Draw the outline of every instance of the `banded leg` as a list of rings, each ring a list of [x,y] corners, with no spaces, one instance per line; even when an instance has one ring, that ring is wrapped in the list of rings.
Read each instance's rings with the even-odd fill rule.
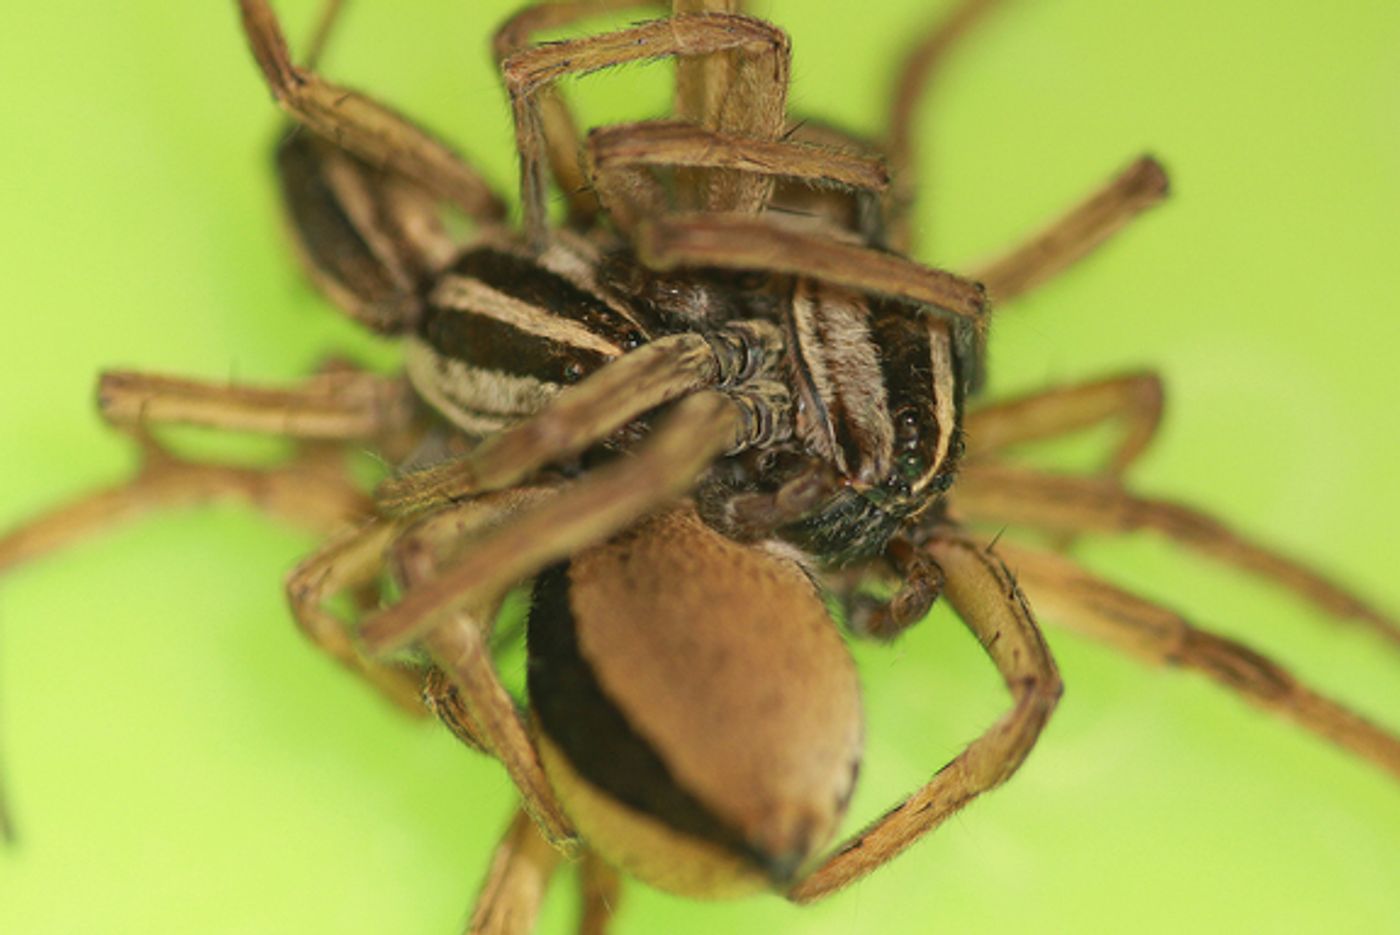
[[[702,168],[768,175],[816,187],[851,192],[877,193],[888,187],[888,174],[879,158],[809,142],[741,137],[683,123],[653,122],[610,126],[590,131],[585,145],[593,183],[613,222],[627,232],[643,219],[672,213],[663,187],[646,171],[648,167]]]
[[[1008,544],[999,548],[1042,614],[1150,663],[1174,666],[1198,671],[1252,703],[1327,739],[1400,778],[1400,736],[1382,729],[1343,706],[1314,692],[1277,664],[1237,642],[1194,627],[1181,615],[1120,589],[1092,575],[1062,557]]]
[[[1000,4],[1003,0],[962,0],[947,17],[936,23],[910,52],[900,70],[889,118],[887,149],[894,181],[888,202],[889,245],[900,254],[912,254],[915,246],[910,218],[918,193],[919,164],[917,142],[921,137],[917,120],[920,107],[934,78],[949,54],[973,27]]]
[[[484,180],[449,147],[401,115],[363,95],[323,80],[315,73],[293,64],[282,32],[267,0],[239,0],[244,29],[256,60],[276,101],[290,116],[324,138],[345,149],[372,166],[403,175],[477,220],[495,220],[504,216],[504,205]]]
[[[559,863],[560,855],[544,839],[528,815],[522,811],[516,815],[495,852],[466,929],[467,935],[528,935],[532,932],[549,883]]]
[[[399,602],[365,621],[359,635],[371,653],[382,654],[401,647],[433,629],[441,618],[459,607],[489,604],[513,584],[584,547],[602,541],[650,511],[686,493],[716,457],[751,440],[755,433],[770,430],[754,412],[760,407],[783,413],[788,409],[785,393],[777,383],[771,389],[785,398],[770,402],[706,391],[685,398],[675,406],[644,445],[592,473],[535,507],[527,509],[477,538],[439,577],[406,592]]]
[[[1151,156],[1142,156],[1121,173],[1024,243],[974,272],[972,277],[985,284],[992,300],[1001,303],[1015,299],[1062,272],[1097,248],[1138,215],[1162,201],[1168,193],[1169,183],[1164,168]]]
[[[1400,623],[1311,568],[1245,538],[1208,515],[1174,503],[1134,496],[1112,481],[1056,475],[992,464],[967,465],[951,497],[959,518],[978,523],[1025,525],[1055,533],[1126,533],[1146,529],[1283,588],[1337,618],[1356,622],[1400,647]]]
[[[957,531],[940,528],[924,548],[946,575],[946,593],[954,608],[994,662],[1013,697],[1013,708],[932,778],[930,782],[869,827],[850,838],[808,876],[786,893],[793,902],[806,903],[830,894],[884,864],[980,794],[1006,781],[1024,761],[1055,707],[1061,691],[1060,677],[1033,617],[1014,579],[997,557]]]
[[[664,337],[616,359],[579,384],[564,389],[539,412],[519,424],[488,439],[466,457],[385,482],[377,493],[378,506],[387,512],[400,513],[469,494],[504,488],[525,478],[550,462],[576,455],[643,414],[681,396],[707,387],[728,386],[769,371],[776,364],[784,345],[779,330],[769,323],[740,322],[707,336],[691,333]]]
[[[1153,372],[1137,372],[1051,389],[979,407],[967,413],[964,421],[965,463],[998,455],[1009,448],[1068,435],[1111,421],[1120,421],[1124,432],[1108,459],[1102,473],[1117,478],[1140,457],[1160,427],[1164,395],[1161,378]]]
[[[560,89],[551,85],[540,89],[536,95],[540,131],[550,170],[558,187],[568,202],[568,224],[580,228],[591,226],[599,205],[584,175],[579,159],[582,135]],[[609,12],[651,6],[665,6],[658,0],[580,0],[576,2],[540,3],[526,7],[513,15],[499,27],[493,38],[492,49],[498,67],[516,53],[528,48],[536,34],[569,26],[581,20]]]
[[[643,262],[653,269],[664,270],[684,266],[770,271],[822,280],[830,283],[929,305],[980,328],[985,324],[986,301],[982,285],[942,270],[934,269],[884,251],[789,230],[767,218],[753,218],[734,215],[692,215],[645,222],[637,228],[636,249]]]
[[[544,168],[547,156],[539,93],[565,75],[580,75],[618,65],[676,57],[706,56],[734,52],[728,88],[715,130],[758,139],[776,139],[783,129],[790,54],[787,36],[770,24],[743,16],[716,14],[680,15],[601,35],[531,47],[510,56],[501,66],[511,98],[522,165],[522,202],[526,234],[537,249],[545,248],[547,236]],[[711,178],[704,206],[709,210],[758,211],[766,202],[772,186],[772,177],[749,174],[732,178],[720,172]]]

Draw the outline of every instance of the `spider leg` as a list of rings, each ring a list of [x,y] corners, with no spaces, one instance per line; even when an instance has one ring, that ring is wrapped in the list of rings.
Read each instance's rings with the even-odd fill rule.
[[[732,66],[723,54],[709,56],[678,59],[676,70],[676,90],[674,111],[677,119],[702,127],[716,127],[731,77]],[[744,4],[739,0],[673,0],[671,7],[673,16],[709,13],[742,14]]]
[[[305,271],[330,300],[359,322],[380,333],[395,333],[410,329],[422,310],[424,284],[451,261],[458,247],[442,225],[438,200],[432,193],[404,177],[372,166],[331,142],[293,126],[276,148],[277,174],[293,244]]]
[[[666,166],[713,169],[768,175],[816,187],[872,193],[885,190],[889,177],[880,158],[808,142],[749,138],[675,122],[650,122],[609,126],[590,131],[585,147],[593,184],[612,221],[622,230],[629,231],[642,219],[668,213],[667,198],[661,185],[646,171],[646,167]]]
[[[1162,201],[1168,193],[1168,179],[1162,166],[1150,156],[1142,156],[1122,172],[1032,237],[997,259],[978,268],[972,277],[984,283],[993,301],[1003,303],[1017,298],[1057,275],[1094,250],[1139,214]]]
[[[1057,475],[985,463],[967,466],[951,494],[958,517],[974,522],[1023,525],[1058,533],[1125,533],[1148,529],[1199,552],[1276,584],[1333,616],[1359,623],[1400,647],[1400,623],[1311,568],[1245,538],[1208,515],[1174,503],[1135,496],[1111,480]]]
[[[755,381],[730,394],[706,390],[679,400],[644,444],[592,472],[549,499],[481,535],[436,578],[406,592],[400,601],[367,620],[359,631],[368,651],[378,655],[403,646],[434,629],[439,619],[456,608],[487,603],[515,583],[593,543],[600,542],[652,510],[687,492],[716,457],[774,431],[790,431],[790,426],[775,426],[771,420],[789,411],[786,389],[776,382]]]
[[[347,624],[325,608],[326,602],[335,595],[361,591],[377,583],[382,573],[388,548],[401,529],[401,525],[376,519],[336,535],[299,563],[287,576],[285,590],[294,619],[305,636],[344,667],[367,681],[397,708],[416,716],[424,715],[422,673],[409,668],[368,659],[358,651],[350,637]]]
[[[727,85],[713,130],[760,139],[775,139],[783,132],[790,52],[787,35],[766,22],[742,16],[710,13],[683,15],[648,22],[615,32],[527,48],[508,57],[501,66],[515,117],[517,145],[522,160],[521,181],[525,231],[530,241],[542,250],[547,240],[544,169],[547,152],[538,94],[565,75],[580,75],[617,65],[675,57],[693,57],[732,52]],[[772,189],[772,177],[748,173],[714,172],[702,199],[705,209],[755,212],[765,204]]]
[[[353,441],[389,439],[406,433],[413,420],[416,399],[406,381],[359,371],[341,369],[320,373],[290,387],[267,388],[122,371],[107,371],[98,378],[98,410],[105,420],[116,427],[139,428],[162,424],[194,425],[224,430],[260,433],[312,441]]]
[[[528,935],[533,931],[541,903],[560,860],[560,855],[542,836],[529,815],[522,810],[517,813],[496,850],[480,890],[466,930],[469,935]]]
[[[372,513],[372,504],[345,473],[340,446],[315,445],[277,468],[252,468],[193,462],[178,458],[158,446],[145,432],[155,425],[186,424],[227,430],[259,432],[315,442],[381,440],[391,449],[407,443],[413,400],[404,382],[339,368],[323,372],[295,386],[278,389],[222,384],[124,372],[108,372],[99,379],[99,410],[112,425],[132,431],[141,447],[144,462],[132,481],[89,494],[32,521],[0,540],[0,568],[55,550],[109,526],[156,509],[193,505],[225,498],[242,499],[272,515],[321,530],[341,530],[346,523],[359,523]],[[400,707],[421,714],[415,675],[367,662],[356,653],[339,623],[318,609],[327,594],[352,589],[374,580],[383,543],[365,542],[366,529],[341,532],[289,577],[288,591],[294,616],[304,633],[333,657],[365,677]]]
[[[965,463],[1001,454],[1006,449],[1032,442],[1062,437],[1107,422],[1120,421],[1124,433],[1106,463],[1103,474],[1118,478],[1142,454],[1160,427],[1164,394],[1161,378],[1153,372],[1135,372],[1041,391],[973,409],[964,417]]]
[[[244,28],[253,54],[276,101],[293,119],[375,167],[387,169],[411,179],[436,196],[461,208],[469,217],[492,221],[503,216],[504,206],[480,175],[470,168],[451,148],[392,110],[360,94],[325,81],[314,72],[293,64],[278,21],[266,0],[238,0]]]
[[[1061,693],[1061,682],[1053,660],[1017,584],[1002,562],[993,554],[954,529],[938,529],[924,547],[946,574],[946,594],[955,609],[996,665],[1014,700],[1013,708],[956,758],[937,772],[930,782],[868,827],[850,838],[786,895],[792,901],[806,904],[829,894],[880,867],[977,796],[1005,781],[1022,764],[1051,714]]]
[[[1063,557],[1009,544],[999,548],[1037,606],[1045,614],[1074,629],[1101,640],[1147,662],[1196,670],[1253,703],[1337,744],[1400,778],[1400,736],[1379,728],[1343,706],[1310,690],[1277,664],[1238,642],[1196,628],[1175,612],[1120,589],[1092,575]]]
[[[921,139],[917,124],[919,110],[930,84],[949,53],[980,20],[1000,4],[1002,0],[963,0],[950,13],[934,24],[907,56],[900,70],[888,122],[889,126],[886,149],[889,155],[894,184],[889,194],[887,212],[890,245],[897,253],[911,254],[915,247],[910,217],[918,192],[918,165],[917,140]]]
[[[927,615],[943,589],[945,581],[943,570],[928,554],[903,538],[894,538],[887,546],[884,557],[898,574],[900,585],[892,596],[883,600],[861,592],[850,593],[842,598],[845,609],[848,629],[857,636],[884,642],[894,639]]]
[[[331,34],[339,21],[344,9],[344,0],[326,0],[306,48],[303,58],[303,66],[308,69],[314,69],[327,45]]]
[[[942,270],[931,268],[888,252],[790,230],[768,218],[756,218],[733,215],[688,215],[644,222],[637,229],[636,245],[639,256],[650,267],[663,270],[681,266],[711,267],[778,272],[817,279],[863,291],[879,293],[932,306],[956,318],[981,326],[985,319],[985,294],[981,285]]]
[[[821,147],[827,150],[878,163],[887,182],[877,191],[856,187],[815,187],[802,180],[779,178],[767,211],[818,219],[834,226],[839,231],[853,234],[863,243],[873,246],[887,246],[887,230],[884,203],[892,184],[891,171],[883,154],[875,143],[843,128],[817,120],[804,117],[789,125],[782,139]]]
[[[0,571],[74,544],[104,529],[159,509],[192,506],[225,499],[240,499],[278,518],[320,530],[335,529],[365,517],[372,507],[367,498],[353,486],[340,467],[329,464],[323,453],[311,453],[274,468],[252,468],[185,461],[142,439],[143,463],[133,478],[125,483],[94,491],[36,517],[0,537]]]
[[[840,490],[842,480],[830,465],[817,459],[813,461],[771,493],[750,492],[734,493],[720,486],[697,493],[697,504],[707,524],[735,541],[750,542],[773,537],[776,530],[807,515]]]
[[[332,302],[361,323],[380,333],[394,333],[410,328],[421,312],[423,281],[447,265],[458,248],[441,223],[439,198],[407,178],[370,165],[329,139],[302,130],[294,123],[284,131],[275,151],[278,180],[294,246],[307,274]],[[343,0],[326,0],[301,67],[313,71],[344,8]]]
[[[445,723],[472,746],[482,749],[499,759],[522,796],[522,805],[551,845],[567,852],[575,848],[575,832],[557,802],[519,711],[497,675],[488,643],[488,632],[495,616],[497,601],[494,595],[482,599],[458,601],[423,637],[423,644],[457,691],[453,694],[437,693],[434,707],[451,715]],[[393,564],[408,595],[433,588],[453,566],[446,563],[464,540],[497,522],[510,522],[514,514],[549,496],[541,489],[519,489],[466,502],[422,519],[393,542]]]
[[[582,905],[578,929],[579,935],[606,935],[620,902],[621,878],[617,871],[590,850],[583,855],[579,868],[580,901]]]
[[[564,389],[538,413],[485,441],[464,458],[386,481],[376,493],[380,508],[387,512],[404,512],[455,497],[508,487],[553,461],[577,454],[653,408],[705,387],[733,385],[775,367],[783,345],[779,329],[765,322],[738,322],[709,335],[688,333],[664,337],[619,357],[577,385]]]
[[[433,667],[426,674],[423,687],[423,701],[438,719],[457,739],[470,748],[486,755],[492,755],[483,736],[483,730],[472,711],[466,704],[451,677],[440,669]]]
[[[598,202],[587,182],[579,160],[581,134],[568,104],[557,87],[547,86],[536,93],[540,131],[551,172],[568,205],[568,224],[581,229],[591,226],[599,208]],[[492,40],[492,50],[498,66],[514,54],[529,47],[535,34],[568,26],[580,20],[608,12],[650,6],[665,6],[658,0],[582,0],[578,2],[540,3],[525,7],[506,20],[497,30]]]

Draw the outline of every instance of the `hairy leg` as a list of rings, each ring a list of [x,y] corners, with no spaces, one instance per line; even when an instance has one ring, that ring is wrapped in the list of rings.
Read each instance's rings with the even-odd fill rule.
[[[621,890],[620,873],[590,851],[584,854],[579,865],[579,877],[581,909],[578,931],[580,935],[607,935],[611,921],[618,909]]]
[[[66,547],[107,528],[160,509],[194,506],[225,499],[242,500],[282,520],[320,530],[332,530],[365,517],[372,507],[366,496],[354,487],[338,464],[329,463],[323,452],[314,452],[274,468],[249,468],[192,462],[177,458],[147,440],[142,440],[143,464],[131,481],[93,492],[40,515],[7,533],[0,541],[0,571]]]
[[[1175,503],[1135,496],[1111,480],[1057,475],[987,463],[967,466],[950,496],[958,518],[977,523],[1023,525],[1059,534],[1102,533],[1122,534],[1146,529],[1281,587],[1335,617],[1357,622],[1400,647],[1400,623],[1313,569],[1245,538],[1210,516]]]
[[[1343,706],[1309,689],[1276,663],[1237,642],[1194,627],[1179,614],[1127,592],[1097,578],[1063,557],[1008,544],[997,546],[1042,614],[1148,662],[1198,671],[1249,701],[1333,742],[1400,778],[1400,736],[1379,728]]]
[[[673,210],[664,187],[648,170],[657,167],[720,169],[732,172],[767,175],[817,188],[847,192],[877,193],[888,187],[888,175],[881,160],[870,155],[809,142],[742,137],[677,122],[653,122],[607,126],[589,132],[585,149],[594,188],[608,210],[610,219],[622,230],[629,231],[645,218],[661,216]]]
[[[546,842],[529,816],[522,811],[517,813],[494,854],[486,877],[481,886],[466,932],[470,935],[529,935],[533,932],[539,909],[560,859],[559,853]]]
[[[323,80],[315,73],[292,63],[284,36],[267,0],[238,0],[244,27],[253,54],[277,103],[298,122],[372,166],[401,174],[479,221],[502,218],[505,206],[481,177],[450,148],[401,115],[363,95]]]
[[[637,230],[636,249],[644,264],[659,270],[689,266],[769,271],[813,278],[863,291],[878,293],[925,304],[981,327],[985,320],[985,296],[980,284],[880,250],[789,230],[769,217],[688,215],[642,223]]]
[[[599,206],[580,165],[581,133],[561,90],[553,85],[539,90],[536,96],[540,131],[550,170],[556,184],[568,203],[568,224],[581,229],[593,225]],[[656,0],[581,0],[577,2],[540,3],[525,7],[506,20],[497,30],[493,38],[492,49],[498,66],[517,53],[529,47],[537,34],[572,25],[584,19],[613,11],[665,5]]]
[[[790,52],[786,36],[774,26],[748,17],[722,14],[694,14],[653,21],[611,33],[530,47],[508,57],[502,66],[515,117],[518,149],[522,159],[522,202],[526,234],[537,249],[544,249],[547,239],[544,168],[548,152],[538,95],[562,76],[585,74],[618,65],[676,57],[690,57],[732,53],[728,84],[717,121],[708,129],[760,139],[777,139],[783,130]],[[766,203],[773,183],[770,176],[716,172],[708,179],[702,205],[708,210],[753,212]]]
[[[934,24],[908,54],[900,70],[888,119],[886,150],[889,154],[893,183],[888,200],[889,243],[898,253],[911,254],[915,248],[910,216],[918,194],[918,141],[921,137],[918,122],[919,111],[931,84],[948,55],[977,23],[1003,0],[961,0],[951,13]]]
[[[1124,433],[1105,464],[1104,474],[1118,478],[1144,451],[1160,427],[1164,394],[1160,376],[1151,372],[1137,372],[1058,387],[978,407],[968,412],[964,418],[965,458],[967,463],[994,457],[1015,446],[1066,436],[1108,422],[1120,422]]]
[[[439,200],[431,192],[403,176],[374,167],[334,143],[295,126],[280,141],[276,150],[277,174],[292,243],[310,280],[335,304],[355,320],[379,333],[392,334],[410,330],[422,312],[424,285],[448,264],[459,249],[442,224]]]
[[[984,283],[992,300],[1001,303],[1013,300],[1061,273],[1096,249],[1137,216],[1162,201],[1168,193],[1169,184],[1164,168],[1151,156],[1143,156],[1035,235],[997,259],[974,270],[972,278]]]
[[[380,509],[397,514],[455,497],[508,487],[550,463],[580,453],[645,413],[686,394],[708,387],[729,386],[770,370],[778,362],[783,343],[778,328],[763,322],[739,322],[707,336],[691,333],[667,336],[623,355],[577,385],[563,390],[538,413],[485,441],[464,458],[386,481],[376,493]]]
[[[107,371],[99,377],[97,398],[100,415],[114,427],[143,428],[164,424],[194,425],[228,431],[252,432],[311,441],[375,441],[391,439],[409,431],[417,405],[408,381],[352,370],[325,372],[288,387],[268,388],[122,371]]]
[[[686,493],[715,458],[731,448],[755,428],[745,412],[742,400],[709,390],[680,400],[645,443],[612,463],[596,470],[537,505],[526,509],[476,538],[441,574],[421,586],[409,589],[400,601],[367,620],[359,632],[368,650],[379,655],[403,646],[434,629],[440,619],[460,607],[481,606],[497,599],[506,588],[586,546],[602,541],[650,511]]]
[[[401,529],[401,525],[376,519],[336,535],[297,565],[287,576],[285,588],[294,619],[304,635],[346,669],[364,679],[384,697],[400,709],[414,716],[423,716],[423,673],[414,667],[379,662],[365,657],[356,647],[350,637],[350,624],[330,612],[324,605],[336,596],[362,593],[379,582],[384,573],[389,546]]]
[[[782,139],[811,145],[878,163],[886,180],[880,189],[815,187],[799,180],[779,179],[767,210],[814,220],[834,227],[836,231],[852,234],[862,243],[872,246],[888,246],[888,229],[885,202],[892,185],[892,170],[877,144],[844,128],[803,116],[790,124]]]
[[[1060,677],[1033,617],[1014,579],[997,557],[959,532],[940,528],[924,546],[946,575],[945,591],[954,608],[994,662],[1013,697],[1013,708],[951,762],[938,771],[928,784],[845,843],[786,895],[795,902],[807,903],[834,892],[884,864],[980,794],[1004,782],[1023,763],[1052,712],[1061,692]]]
[[[422,634],[422,644],[456,690],[448,694],[438,689],[433,707],[449,715],[444,723],[471,746],[485,751],[500,761],[521,795],[522,805],[550,845],[569,853],[576,848],[576,834],[560,807],[545,774],[523,718],[497,674],[489,646],[489,634],[499,602],[494,596],[483,600],[462,600],[436,621],[436,625]],[[513,514],[551,496],[543,489],[518,489],[465,503],[423,518],[397,538],[392,548],[396,576],[409,595],[430,588],[439,581],[459,549],[496,523],[509,522]]]
[[[887,600],[857,591],[843,596],[848,628],[855,635],[879,641],[891,641],[926,616],[943,590],[945,581],[943,571],[926,552],[904,538],[895,538],[887,546],[883,560],[889,564],[897,575],[898,588]]]

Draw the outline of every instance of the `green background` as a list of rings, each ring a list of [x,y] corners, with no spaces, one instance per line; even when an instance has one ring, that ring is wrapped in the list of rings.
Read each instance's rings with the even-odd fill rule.
[[[1004,245],[1146,149],[1161,155],[1174,175],[1175,197],[1092,262],[1006,313],[994,328],[993,385],[1002,392],[1150,364],[1169,379],[1169,421],[1138,475],[1141,487],[1215,509],[1247,529],[1319,562],[1394,610],[1396,525],[1397,222],[1400,197],[1400,5],[1382,0],[1287,6],[1259,0],[1125,4],[1108,0],[1015,0],[961,51],[925,114],[927,190],[919,217],[932,261],[957,268]],[[461,920],[513,798],[501,771],[430,726],[404,723],[300,641],[281,602],[280,576],[314,542],[230,507],[169,516],[93,542],[0,580],[0,756],[24,840],[0,859],[0,932],[451,932]],[[300,280],[279,229],[266,152],[278,122],[237,31],[232,3],[8,3],[0,28],[1,185],[0,526],[124,473],[130,456],[93,416],[92,378],[105,365],[248,381],[292,378],[335,349],[394,359],[343,321]],[[772,898],[699,905],[630,887],[618,932],[888,933],[1039,928],[1055,931],[1400,930],[1400,797],[1394,780],[1186,675],[1147,670],[1072,636],[1052,632],[1068,695],[1023,772],[883,871],[827,903],[800,911]],[[513,187],[508,116],[483,48],[512,2],[360,0],[325,63],[329,73],[375,92],[455,139],[503,191]],[[1306,677],[1400,729],[1400,657],[1286,600],[1152,541],[1084,542],[1080,554],[1096,568],[1274,653]],[[859,650],[868,699],[870,750],[852,822],[867,818],[916,785],[997,716],[1004,702],[993,673],[952,619],[940,613],[893,648]],[[897,52],[940,3],[900,0],[847,4],[771,0],[754,6],[794,36],[794,108],[876,130]],[[653,114],[665,102],[664,69],[631,68],[579,89],[594,120]],[[555,888],[541,931],[570,931],[571,887]],[[307,34],[313,3],[279,3],[293,38]]]

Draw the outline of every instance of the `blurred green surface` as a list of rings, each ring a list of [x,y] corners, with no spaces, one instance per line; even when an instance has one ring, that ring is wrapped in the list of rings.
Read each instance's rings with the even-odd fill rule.
[[[925,259],[957,268],[1018,236],[1147,148],[1172,169],[1175,197],[1093,261],[999,318],[992,347],[993,389],[1005,392],[1147,364],[1170,381],[1169,422],[1138,475],[1141,487],[1210,507],[1396,607],[1396,378],[1400,129],[1400,5],[1384,0],[1282,7],[1262,0],[1128,4],[1097,0],[1015,0],[959,53],[925,113]],[[0,758],[23,841],[0,857],[0,932],[454,932],[512,804],[503,773],[429,726],[404,723],[301,642],[281,602],[280,576],[314,542],[227,507],[146,522],[0,579]],[[301,281],[281,238],[266,152],[279,123],[237,31],[232,3],[87,3],[10,4],[0,22],[3,337],[0,341],[0,526],[124,473],[130,453],[98,424],[89,398],[102,366],[254,380],[290,379],[333,350],[394,359],[342,320]],[[772,898],[698,905],[632,887],[618,932],[911,933],[942,931],[1400,931],[1400,789],[1392,779],[1186,675],[1145,670],[1094,645],[1051,632],[1069,692],[1023,773],[882,872],[827,903],[799,911]],[[509,117],[483,50],[509,1],[358,2],[324,63],[329,73],[379,94],[455,139],[503,191],[513,188]],[[1153,541],[1083,543],[1080,554],[1096,568],[1272,652],[1308,678],[1400,729],[1400,659],[1374,641]],[[871,748],[852,822],[878,814],[993,720],[1004,703],[993,674],[952,619],[940,614],[892,649],[861,649]],[[875,131],[899,49],[943,3],[891,0],[858,5],[772,0],[754,6],[793,34],[795,108]],[[664,69],[636,67],[578,89],[593,120],[652,114],[665,102]],[[541,931],[571,931],[572,890],[559,885]],[[314,4],[281,2],[292,37],[306,35]]]

